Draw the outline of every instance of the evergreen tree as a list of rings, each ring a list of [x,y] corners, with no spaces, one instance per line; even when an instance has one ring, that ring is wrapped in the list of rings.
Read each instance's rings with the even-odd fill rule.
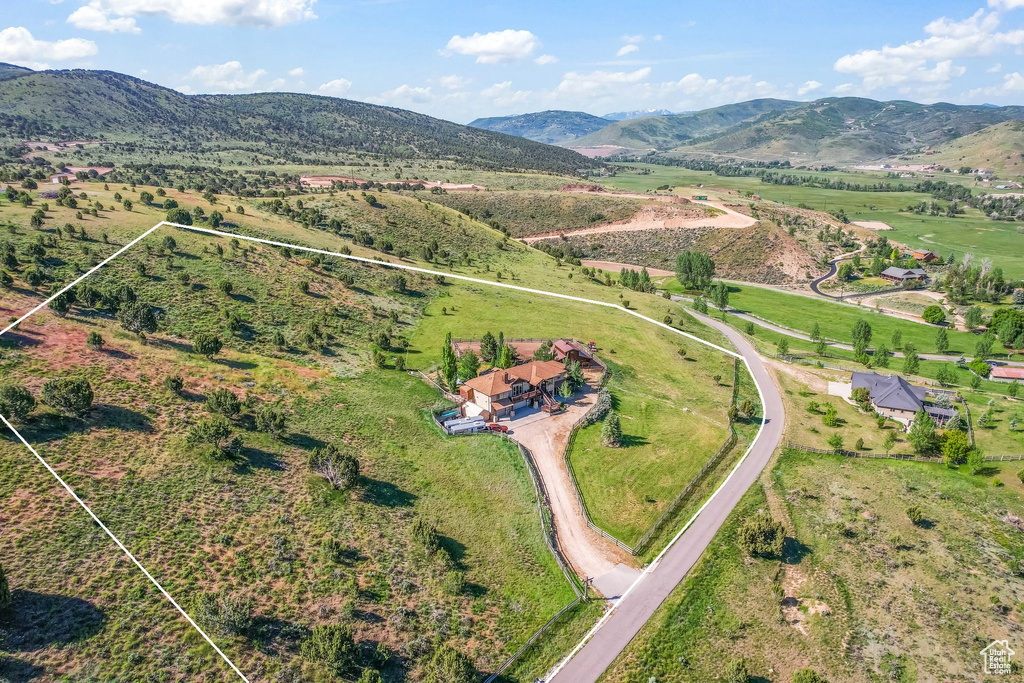
[[[451,332],[447,332],[441,354],[441,372],[449,390],[453,393],[458,392],[458,368],[456,356],[452,344]]]
[[[603,445],[611,447],[617,447],[621,445],[622,435],[621,426],[619,417],[615,411],[611,409],[608,413],[603,423],[601,435]]]
[[[459,375],[464,381],[476,377],[479,371],[480,362],[476,354],[471,350],[467,350],[462,356],[459,363]]]

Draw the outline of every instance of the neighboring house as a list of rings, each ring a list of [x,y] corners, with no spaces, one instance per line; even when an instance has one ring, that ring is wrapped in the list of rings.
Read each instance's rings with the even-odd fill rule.
[[[870,395],[871,404],[880,414],[908,425],[912,422],[918,411],[924,410],[941,427],[958,412],[954,409],[950,409],[925,404],[926,388],[912,385],[899,376],[870,373],[852,372],[851,389],[866,388]]]
[[[914,250],[912,253],[912,257],[916,260],[922,263],[931,263],[939,258],[938,254],[930,250]]]
[[[592,354],[575,341],[566,339],[559,339],[553,343],[552,350],[555,355],[555,360],[563,362],[566,357],[573,361],[579,362],[582,367],[589,367],[593,359]]]
[[[925,271],[919,268],[911,269],[905,269],[894,266],[890,266],[879,275],[884,279],[902,284],[905,282],[917,280],[922,281],[927,280],[927,275]]]
[[[463,383],[460,387],[460,395],[468,401],[461,407],[466,416],[480,415],[486,420],[496,420],[502,417],[514,417],[516,410],[545,403],[554,403],[552,396],[566,378],[565,366],[557,361],[531,361],[506,369],[493,369]]]
[[[53,184],[59,184],[65,179],[70,182],[76,180],[76,177],[74,173],[67,172],[63,172],[57,174],[51,175],[49,181]]]
[[[1024,368],[1020,367],[1000,366],[995,366],[991,368],[990,379],[1001,382],[1011,382],[1014,380],[1024,384]]]

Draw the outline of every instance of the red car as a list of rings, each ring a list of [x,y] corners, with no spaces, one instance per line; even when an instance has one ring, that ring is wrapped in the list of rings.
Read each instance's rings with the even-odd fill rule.
[[[500,425],[496,423],[492,423],[488,425],[488,429],[493,432],[500,432],[505,433],[508,431],[508,427],[505,425]]]

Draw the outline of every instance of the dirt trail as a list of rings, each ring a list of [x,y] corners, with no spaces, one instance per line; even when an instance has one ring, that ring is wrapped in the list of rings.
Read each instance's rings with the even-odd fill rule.
[[[619,564],[633,566],[634,560],[629,554],[588,527],[576,499],[572,484],[564,464],[563,456],[572,426],[593,403],[597,393],[592,390],[568,407],[564,413],[540,419],[529,424],[514,427],[510,435],[533,453],[535,463],[548,495],[559,545],[565,557],[575,572],[582,577],[599,577],[613,570]]]
[[[749,228],[756,224],[757,220],[727,207],[719,201],[692,201],[677,197],[649,196],[638,194],[601,192],[592,194],[603,196],[622,197],[657,201],[674,205],[679,211],[647,205],[630,218],[614,222],[576,230],[533,235],[521,239],[528,244],[544,239],[555,237],[600,234],[604,233],[686,228]],[[723,213],[713,216],[701,215],[693,216],[693,211],[687,210],[697,205],[706,205]]]

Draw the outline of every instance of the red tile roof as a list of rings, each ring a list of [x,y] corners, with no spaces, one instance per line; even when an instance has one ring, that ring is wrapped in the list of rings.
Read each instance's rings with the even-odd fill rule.
[[[511,386],[518,381],[525,381],[534,386],[551,379],[564,375],[565,369],[563,365],[556,361],[532,361],[506,370],[494,369],[467,381],[463,384],[487,396],[494,396],[511,390]]]

